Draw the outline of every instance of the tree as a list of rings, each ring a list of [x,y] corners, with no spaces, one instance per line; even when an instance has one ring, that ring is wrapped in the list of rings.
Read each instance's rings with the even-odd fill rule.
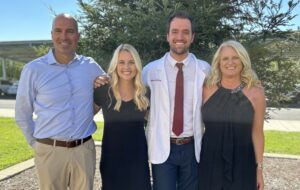
[[[298,44],[300,43],[300,39],[292,39],[295,32],[287,31],[282,31],[282,26],[289,26],[290,20],[294,19],[296,15],[292,15],[292,10],[298,5],[300,1],[287,1],[288,9],[285,13],[281,11],[283,5],[283,1],[276,2],[271,0],[269,1],[255,1],[251,2],[252,6],[245,8],[245,19],[246,21],[245,32],[240,34],[240,38],[248,48],[253,65],[253,67],[262,81],[265,88],[266,96],[268,99],[268,105],[275,107],[282,107],[286,100],[284,94],[295,89],[295,84],[299,82],[300,74],[300,70],[295,60],[291,59],[289,52]]]
[[[168,8],[167,1],[162,5],[154,1],[149,0],[131,1],[117,1],[103,0],[101,1],[92,1],[89,5],[79,1],[83,11],[79,18],[80,18],[83,29],[83,37],[81,45],[81,50],[92,56],[103,65],[107,65],[114,49],[121,43],[129,43],[133,45],[138,49],[141,56],[145,61],[161,56],[167,49],[167,45],[165,41],[165,32],[163,27],[165,18],[171,13],[172,9]]]
[[[288,40],[275,39],[268,41],[261,41],[254,43],[248,43],[247,45],[248,49],[253,65],[254,70],[256,71],[265,88],[266,97],[268,98],[268,105],[275,107],[281,107],[284,102],[285,104],[287,100],[285,96],[286,93],[295,89],[295,84],[300,81],[296,81],[300,79],[300,70],[296,63],[292,60],[287,58],[284,54],[288,53],[289,49],[285,46],[293,46],[292,42]]]
[[[144,61],[147,61],[162,56],[163,53],[168,50],[168,45],[166,42],[166,31],[164,26],[166,25],[166,18],[174,12],[181,9],[189,10],[190,14],[195,17],[197,22],[196,33],[196,39],[192,48],[194,52],[202,57],[206,57],[211,54],[212,44],[219,45],[225,35],[228,39],[232,31],[238,31],[239,27],[222,27],[221,22],[223,17],[230,19],[229,15],[234,14],[236,3],[229,4],[224,4],[219,1],[187,0],[189,1],[153,0],[124,1],[112,0],[114,1],[105,0],[91,0],[88,4],[81,1],[79,1],[82,11],[80,18],[83,29],[84,39],[82,42],[82,50],[88,53],[104,64],[106,64],[113,50],[118,44],[128,42],[134,45],[139,51]],[[220,5],[220,7],[214,6],[214,3]]]
[[[40,45],[38,46],[33,46],[34,51],[37,57],[40,57],[48,53],[48,52],[51,47],[50,45]]]
[[[273,105],[280,105],[280,96],[295,84],[294,78],[298,77],[299,70],[291,73],[289,69],[294,69],[292,62],[279,55],[279,51],[266,51],[269,49],[267,40],[277,37],[284,39],[290,31],[282,31],[282,27],[288,26],[290,21],[297,16],[292,14],[293,9],[300,3],[300,0],[289,0],[287,3],[289,9],[282,11],[283,1],[267,0],[183,0],[92,0],[87,1],[77,0],[82,10],[78,16],[82,29],[82,39],[80,45],[80,51],[95,58],[104,67],[108,64],[114,50],[120,43],[130,43],[136,47],[145,63],[151,60],[161,57],[168,49],[168,45],[166,41],[166,31],[165,27],[168,16],[178,10],[187,10],[189,14],[195,18],[196,26],[196,34],[194,42],[190,50],[198,56],[210,62],[212,56],[217,47],[226,39],[235,39],[241,41],[251,52],[254,67],[265,85],[266,91]],[[272,76],[282,76],[281,81],[282,87],[279,88],[278,82],[274,83]],[[276,70],[274,64],[281,68]],[[271,46],[278,49],[279,47]]]

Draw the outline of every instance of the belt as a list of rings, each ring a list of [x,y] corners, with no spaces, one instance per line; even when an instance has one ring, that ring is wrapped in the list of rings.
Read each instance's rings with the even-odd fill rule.
[[[190,137],[175,138],[170,138],[170,141],[172,144],[181,145],[187,144],[194,140],[194,137],[192,136]]]
[[[81,139],[79,139],[71,141],[64,141],[56,140],[48,138],[40,139],[36,139],[36,141],[44,144],[55,146],[65,147],[69,148],[73,148],[83,144],[84,143],[90,139],[91,139],[91,136],[88,136],[88,137]]]

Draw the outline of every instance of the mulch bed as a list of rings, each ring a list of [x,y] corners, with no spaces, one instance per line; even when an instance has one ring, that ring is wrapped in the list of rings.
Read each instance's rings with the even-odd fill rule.
[[[264,157],[264,172],[265,186],[265,190],[300,190],[300,159],[282,158],[268,157]],[[32,168],[25,171],[6,180],[0,181],[0,190],[38,190],[38,184],[35,172],[35,168]],[[99,161],[100,155],[99,150],[101,149],[97,146],[97,158],[96,173],[94,183],[94,189],[100,190],[101,182],[99,170]]]

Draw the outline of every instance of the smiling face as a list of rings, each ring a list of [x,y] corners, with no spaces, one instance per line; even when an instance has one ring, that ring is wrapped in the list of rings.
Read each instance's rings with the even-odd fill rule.
[[[222,76],[222,77],[231,78],[236,77],[240,77],[242,69],[243,69],[243,65],[239,56],[235,50],[231,47],[223,47],[220,53],[220,61],[219,65]]]
[[[117,74],[118,76],[120,81],[124,80],[127,81],[133,80],[137,73],[137,71],[134,59],[130,52],[126,51],[120,51],[119,54],[118,59],[117,70]]]
[[[192,32],[192,28],[191,21],[187,19],[183,18],[174,18],[170,23],[169,31],[168,32],[167,36],[167,40],[169,43],[171,56],[176,60],[179,61],[183,60],[188,55],[189,49],[190,46],[193,41],[194,37],[194,35]]]
[[[66,57],[70,57],[72,58],[74,57],[77,46],[80,36],[77,26],[76,22],[73,18],[62,15],[56,17],[53,23],[52,29],[51,33],[55,51],[55,56],[58,57],[62,56]]]

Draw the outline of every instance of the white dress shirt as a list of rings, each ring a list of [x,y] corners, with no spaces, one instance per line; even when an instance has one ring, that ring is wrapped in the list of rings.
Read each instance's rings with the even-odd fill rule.
[[[184,106],[183,110],[184,114],[184,124],[183,133],[182,133],[178,136],[176,136],[172,130],[172,126],[171,129],[171,137],[174,138],[188,137],[193,136],[193,96],[195,76],[196,67],[190,54],[188,54],[188,55],[184,60],[179,62],[184,64],[183,68],[184,82]],[[168,80],[168,84],[170,100],[170,106],[171,116],[175,115],[174,114],[175,98],[176,83],[176,80],[178,69],[176,66],[177,61],[176,60],[172,58],[170,54],[168,54],[166,59],[165,66],[166,73]],[[173,127],[173,116],[171,120],[172,125]]]

